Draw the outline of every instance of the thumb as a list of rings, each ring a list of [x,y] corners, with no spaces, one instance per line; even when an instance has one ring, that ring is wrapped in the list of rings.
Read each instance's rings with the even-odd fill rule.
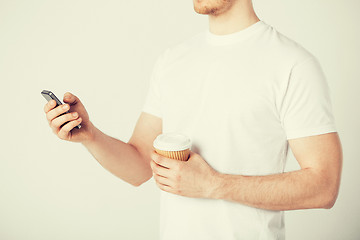
[[[70,104],[71,105],[75,105],[78,101],[79,103],[79,99],[76,96],[69,92],[66,92],[64,95],[63,101],[66,103]]]

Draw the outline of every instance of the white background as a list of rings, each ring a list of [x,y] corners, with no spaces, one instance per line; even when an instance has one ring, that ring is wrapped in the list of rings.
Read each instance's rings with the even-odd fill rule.
[[[0,81],[1,85],[0,152],[0,239],[48,240],[137,239],[158,239],[159,215],[159,191],[152,179],[141,187],[135,188],[112,175],[100,166],[81,144],[71,143],[60,140],[50,131],[42,109],[46,102],[40,94],[43,89],[51,90],[61,98],[66,91],[76,94],[84,103],[94,124],[105,133],[125,141],[129,139],[144,102],[149,83],[149,78],[156,59],[167,47],[172,46],[207,28],[207,17],[197,15],[193,10],[192,1],[156,0],[145,1],[85,0],[64,0],[60,1],[42,0],[0,0]],[[356,0],[285,0],[254,0],[254,6],[259,18],[302,45],[319,59],[329,82],[337,128],[343,145],[344,157],[343,175],[339,197],[332,210],[302,210],[286,212],[287,239],[297,240],[310,239],[360,239],[359,218],[360,214],[359,139],[360,97],[359,93],[360,31],[358,25],[360,21],[360,1]],[[287,171],[298,169],[297,161],[290,155],[288,162]]]

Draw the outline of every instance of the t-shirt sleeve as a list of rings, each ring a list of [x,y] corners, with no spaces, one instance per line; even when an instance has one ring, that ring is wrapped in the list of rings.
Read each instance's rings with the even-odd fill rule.
[[[313,56],[294,66],[291,72],[280,111],[281,123],[288,140],[296,138],[323,134],[332,132],[336,132],[335,120],[332,111],[332,103],[331,103],[329,87],[327,83],[326,78],[318,61],[314,56]]]
[[[150,82],[149,87],[146,98],[145,97],[145,102],[143,106],[142,111],[156,116],[160,118],[162,118],[162,114],[161,97],[159,89],[159,78],[161,71],[163,67],[163,63],[165,58],[165,53],[163,53],[157,60],[154,66],[152,74],[150,78]]]

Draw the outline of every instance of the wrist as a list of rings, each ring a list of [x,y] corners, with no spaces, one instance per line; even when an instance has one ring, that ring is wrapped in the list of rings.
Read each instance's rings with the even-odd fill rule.
[[[212,189],[211,198],[215,199],[219,199],[233,201],[234,199],[234,195],[239,195],[241,190],[240,191],[240,186],[242,185],[244,178],[244,176],[240,175],[222,174],[217,172],[214,177],[213,181],[213,185]]]
[[[225,174],[219,173],[220,172],[216,172],[212,175],[212,179],[210,182],[210,187],[209,198],[214,199],[223,199],[223,193],[225,184],[224,183]]]
[[[96,141],[96,136],[98,133],[96,132],[100,131],[92,124],[93,123],[89,121],[89,124],[85,127],[87,128],[86,131],[87,133],[85,138],[81,143],[85,146],[90,144]]]

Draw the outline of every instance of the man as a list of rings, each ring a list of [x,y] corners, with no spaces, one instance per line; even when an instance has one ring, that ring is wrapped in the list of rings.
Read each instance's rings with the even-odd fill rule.
[[[138,186],[153,177],[161,190],[161,239],[284,239],[283,210],[318,208],[330,208],[334,205],[339,189],[342,161],[342,152],[332,113],[328,85],[317,59],[297,43],[289,39],[258,18],[254,12],[251,0],[194,0],[194,11],[209,16],[209,30],[194,37],[180,45],[167,50],[156,63],[147,99],[132,136],[127,144],[104,134],[91,123],[84,107],[77,97],[69,93],[64,96],[65,106],[54,108],[54,101],[47,103],[44,110],[52,130],[62,139],[82,143],[103,167],[127,182]],[[153,139],[162,132],[180,132],[192,138],[193,146],[189,160],[185,162],[169,159],[156,154],[152,147]],[[300,166],[301,170],[283,173],[289,145]],[[81,129],[72,129],[79,123],[83,124]],[[69,109],[72,113],[58,116]]]

